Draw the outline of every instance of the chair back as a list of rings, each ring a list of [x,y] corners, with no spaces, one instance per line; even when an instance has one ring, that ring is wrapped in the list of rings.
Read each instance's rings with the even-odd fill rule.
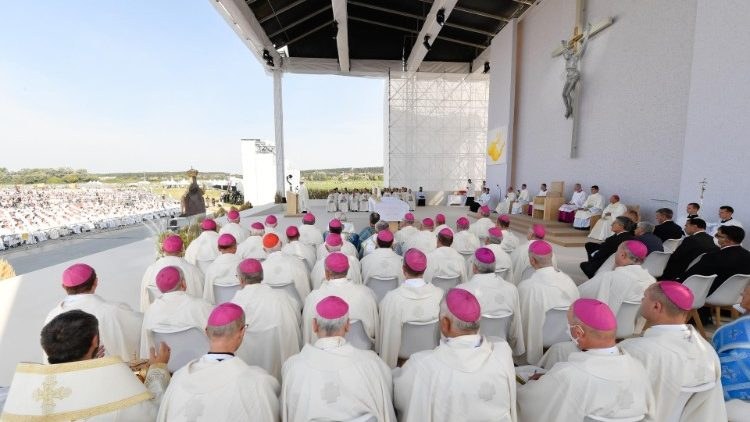
[[[668,418],[665,422],[679,422],[682,418],[682,414],[686,405],[695,393],[707,391],[715,387],[715,382],[709,382],[693,387],[682,387],[681,391]]]
[[[527,279],[531,277],[535,271],[534,267],[530,266],[527,266],[523,271],[521,275],[520,281],[526,280]]]
[[[636,320],[639,315],[640,302],[636,302],[625,301],[621,305],[616,316],[617,320],[617,324],[616,339],[622,339],[630,337],[635,333],[636,327]]]
[[[262,368],[271,375],[278,379],[281,377],[281,370],[283,363],[280,347],[280,338],[281,334],[278,326],[275,326],[261,330],[255,329],[251,326],[245,332],[243,340],[241,345],[235,354],[249,365],[256,366]]]
[[[365,280],[365,285],[372,290],[376,297],[376,301],[379,303],[389,291],[396,289],[399,285],[399,281],[398,277],[390,277],[370,276]]]
[[[295,286],[294,282],[288,282],[284,284],[269,284],[270,287],[276,289],[283,291],[296,301],[299,309],[303,308],[303,302],[299,295],[299,294]]]
[[[588,415],[584,418],[584,422],[637,422],[645,420],[645,415],[641,415],[632,417],[614,418],[610,418],[606,417],[592,415]]]
[[[702,253],[699,255],[690,262],[686,269],[688,269],[690,268],[699,262],[705,254],[706,253]]]
[[[170,349],[170,358],[167,367],[169,371],[173,373],[181,368],[190,361],[198,358],[204,354],[209,350],[209,344],[208,339],[205,333],[197,328],[193,327],[176,329],[159,327],[151,330],[156,346],[161,342],[166,343]]]
[[[148,285],[150,286],[146,286],[149,302],[149,303],[153,303],[157,298],[161,297],[162,293],[156,286],[152,286]]]
[[[545,320],[543,326],[543,347],[549,347],[556,343],[568,341],[569,337],[567,333],[567,314],[569,307],[558,307],[547,310],[545,314]]]
[[[713,306],[731,306],[740,302],[742,292],[750,281],[750,275],[746,274],[735,274],[724,281],[706,300],[706,304]]]
[[[483,314],[480,323],[480,331],[483,336],[501,338],[507,341],[507,336],[509,331],[513,313],[508,311],[504,312],[500,312],[496,314]]]
[[[509,268],[496,268],[495,273],[496,274],[501,278],[506,281],[511,282],[510,277],[511,269]]]
[[[213,287],[215,301],[214,304],[219,304],[227,302],[230,302],[233,298],[236,292],[240,290],[241,286],[239,284],[235,285],[220,285],[214,284]]]
[[[460,282],[460,276],[450,277],[434,276],[432,279],[432,284],[440,288],[447,293],[451,289],[456,287]]]
[[[656,278],[660,277],[663,273],[671,254],[670,252],[664,252],[654,251],[649,254],[643,262],[642,267],[648,271],[650,275]]]
[[[440,333],[439,330],[438,319],[425,322],[403,322],[402,327],[401,342],[398,357],[402,359],[407,359],[413,354],[420,351],[433,349],[438,345]]]
[[[682,240],[682,238],[678,239],[668,239],[663,242],[663,248],[664,252],[672,253],[681,244]]]
[[[714,280],[717,276],[716,274],[707,276],[701,275],[693,275],[684,280],[682,284],[690,288],[693,293],[694,297],[693,309],[697,309],[704,306],[708,292]]]
[[[611,254],[599,268],[594,275],[598,275],[605,272],[611,271],[614,269],[615,259],[615,255],[617,254]]]
[[[345,422],[378,422],[377,417],[369,413],[348,420]]]
[[[350,327],[348,331],[345,336],[346,340],[353,346],[359,349],[366,350],[372,350],[373,346],[373,342],[372,341],[365,331],[364,327],[361,320],[352,319],[350,322]]]

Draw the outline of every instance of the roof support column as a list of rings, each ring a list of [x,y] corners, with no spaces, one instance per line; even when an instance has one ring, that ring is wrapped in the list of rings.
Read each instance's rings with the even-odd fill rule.
[[[282,81],[282,72],[278,69],[273,70],[274,116],[275,147],[276,161],[276,192],[281,198],[285,198],[285,179],[284,156],[283,127]]]
[[[347,0],[331,0],[332,4],[334,20],[337,26],[336,40],[337,46],[339,63],[341,72],[348,73],[350,69],[349,51],[348,44],[348,23]]]

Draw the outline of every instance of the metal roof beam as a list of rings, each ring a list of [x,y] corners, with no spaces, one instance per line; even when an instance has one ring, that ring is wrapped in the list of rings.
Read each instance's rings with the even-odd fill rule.
[[[283,27],[277,31],[273,33],[268,35],[270,39],[293,27],[308,20],[309,19],[317,15],[330,9],[333,7],[329,4],[323,8],[287,25]]]
[[[272,7],[273,12],[259,20],[261,24],[269,20],[274,18],[283,13],[295,7],[300,4],[304,3],[307,0],[298,0],[278,10],[273,10]],[[270,1],[269,4],[270,7]]]
[[[336,40],[340,70],[345,73],[349,71],[350,67],[349,58],[348,33],[348,25],[347,0],[331,0],[332,2],[333,14],[336,27]]]
[[[510,18],[505,17],[477,10],[456,6],[453,10],[476,15],[505,22],[509,22]],[[435,0],[420,0],[423,2],[430,3],[434,3]]]
[[[294,38],[288,41],[285,45],[287,46],[292,44],[307,37],[308,36],[324,28],[332,25],[334,21],[330,20]]]
[[[406,63],[406,71],[410,73],[416,72],[429,51],[431,45],[430,40],[434,43],[443,27],[438,23],[436,18],[438,11],[442,10],[445,22],[449,19],[450,15],[458,0],[435,0],[432,4],[430,11],[427,15],[417,38],[417,41],[413,46]]]
[[[392,29],[415,34],[419,34],[419,31],[414,29],[385,23],[368,19],[361,18],[353,16],[349,16],[349,20],[361,22]],[[438,36],[437,39],[448,41],[455,43],[477,48],[484,49],[488,47],[488,45],[479,44],[456,39],[454,38],[443,36]]]

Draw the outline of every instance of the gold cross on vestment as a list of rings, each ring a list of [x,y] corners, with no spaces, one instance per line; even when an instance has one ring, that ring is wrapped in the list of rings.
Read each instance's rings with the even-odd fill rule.
[[[55,400],[60,400],[69,397],[73,391],[67,387],[62,387],[54,388],[57,384],[57,380],[55,375],[47,375],[42,384],[38,389],[34,391],[32,396],[35,401],[41,401],[42,412],[46,415],[52,413],[55,406]]]

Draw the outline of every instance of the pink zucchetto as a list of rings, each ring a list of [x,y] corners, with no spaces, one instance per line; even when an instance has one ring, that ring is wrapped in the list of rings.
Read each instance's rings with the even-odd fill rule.
[[[485,205],[484,205],[479,208],[479,213],[485,217],[490,215],[490,211],[491,212],[489,207]]]
[[[94,273],[94,269],[89,265],[81,263],[76,263],[64,270],[62,277],[62,284],[66,287],[74,287],[82,284],[89,280]]]
[[[261,262],[255,259],[245,259],[241,261],[238,267],[240,271],[244,274],[253,274],[258,273],[262,271],[262,266]]]
[[[435,218],[435,220],[438,225],[447,223],[446,222],[446,218],[444,214],[437,214]]]
[[[180,252],[183,247],[183,242],[180,236],[176,235],[170,235],[165,237],[162,243],[162,248],[164,252],[169,253],[173,253]]]
[[[218,327],[229,324],[243,317],[244,313],[243,309],[239,305],[229,302],[223,303],[215,307],[208,318],[208,326]]]
[[[415,217],[413,213],[406,213],[404,216],[404,221],[410,222],[414,222],[415,221]]]
[[[212,219],[204,219],[201,224],[201,228],[204,230],[215,230],[217,227],[216,222]]]
[[[469,220],[465,217],[459,217],[456,222],[457,229],[458,228],[466,229],[470,226],[470,224]]]
[[[274,233],[269,233],[264,235],[262,241],[264,248],[270,249],[276,247],[280,242],[279,236]]]
[[[316,218],[315,220],[315,216],[311,213],[306,213],[303,217],[302,219],[303,223],[311,224],[315,224]]]
[[[325,268],[332,272],[337,273],[344,273],[348,271],[349,267],[349,262],[348,258],[344,253],[335,252],[328,255],[325,259]]]
[[[492,227],[488,230],[488,234],[493,237],[499,238],[503,238],[502,231],[499,227]]]
[[[232,210],[227,213],[227,218],[230,220],[237,220],[241,217],[240,216],[239,212],[235,210]]]
[[[625,244],[626,249],[634,256],[641,260],[644,260],[648,254],[648,250],[645,244],[639,241],[635,240],[627,240]]]
[[[482,263],[489,264],[494,263],[496,258],[494,253],[490,248],[480,247],[475,252],[475,256],[476,260]]]
[[[662,281],[657,283],[667,298],[676,306],[680,309],[687,311],[692,309],[694,301],[694,295],[690,288],[676,281]]]
[[[265,224],[271,225],[276,224],[277,224],[277,218],[273,215],[268,215],[265,219]]]
[[[478,321],[481,317],[481,310],[479,302],[473,294],[468,291],[463,289],[453,288],[448,291],[445,298],[446,304],[451,313],[457,318],[462,321],[472,323]]]
[[[259,222],[255,222],[251,224],[251,228],[255,230],[265,230],[265,226],[261,223]]]
[[[335,247],[343,245],[343,241],[341,235],[337,233],[329,233],[326,237],[325,241],[326,245]]]
[[[507,214],[503,214],[498,217],[498,220],[504,223],[510,223],[510,218]]]
[[[174,266],[168,266],[163,268],[157,273],[155,281],[156,285],[162,293],[165,293],[171,291],[179,284],[180,280],[180,273],[179,269]]]
[[[376,239],[386,243],[391,242],[395,239],[394,238],[393,233],[389,230],[382,230],[377,233],[377,237]]]
[[[342,223],[339,219],[333,218],[335,219],[330,220],[329,225],[329,229],[338,229],[343,227]]]
[[[230,247],[236,244],[236,239],[233,235],[226,233],[221,235],[220,235],[218,239],[218,246],[221,247]]]
[[[333,320],[341,318],[348,313],[349,307],[347,303],[341,298],[337,296],[328,296],[321,300],[316,306],[316,311],[319,316],[324,319]]]
[[[535,255],[540,256],[550,255],[553,251],[552,246],[548,242],[541,240],[536,240],[529,245],[529,252]]]
[[[422,225],[429,228],[434,228],[434,221],[430,218],[426,218],[422,220]]]
[[[593,329],[601,331],[611,331],[616,329],[617,325],[616,317],[607,304],[595,299],[587,298],[581,298],[572,303],[573,315],[585,325]]]
[[[299,235],[299,231],[297,227],[295,226],[289,226],[286,230],[285,232],[287,237],[291,238],[298,237]]]
[[[533,235],[539,239],[543,239],[546,235],[546,230],[544,226],[540,224],[534,224],[532,228],[532,231]]]
[[[438,234],[447,238],[453,238],[454,234],[453,235],[453,231],[448,228],[444,228],[440,230]]]
[[[423,273],[427,266],[427,258],[425,254],[420,250],[415,248],[411,248],[405,252],[404,257],[404,262],[407,267],[413,271],[419,273]]]

